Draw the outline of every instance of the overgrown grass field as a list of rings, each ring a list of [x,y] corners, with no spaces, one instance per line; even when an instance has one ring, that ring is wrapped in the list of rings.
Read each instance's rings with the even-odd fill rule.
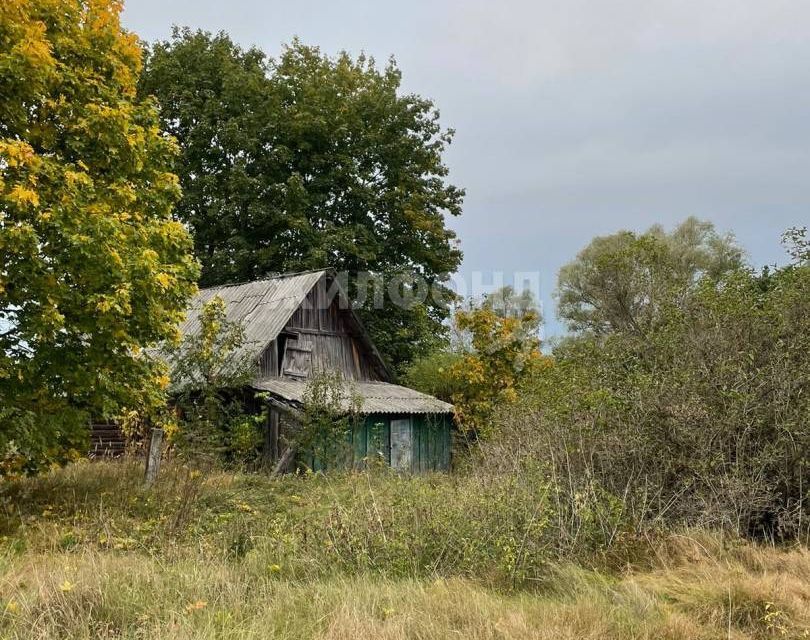
[[[634,534],[595,514],[581,514],[574,545],[560,539],[562,530],[546,485],[505,478],[480,478],[461,475],[403,478],[383,472],[335,476],[307,475],[278,479],[248,474],[192,471],[169,463],[153,490],[144,489],[140,464],[127,462],[81,463],[31,479],[5,480],[0,485],[0,611],[0,638],[681,638],[810,638],[810,552],[804,547],[761,546],[706,531]]]

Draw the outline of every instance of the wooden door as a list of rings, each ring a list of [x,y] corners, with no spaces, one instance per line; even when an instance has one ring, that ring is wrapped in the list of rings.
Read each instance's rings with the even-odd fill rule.
[[[410,418],[392,419],[390,423],[391,463],[391,468],[401,471],[411,471],[412,467],[413,453],[413,444],[411,422]]]

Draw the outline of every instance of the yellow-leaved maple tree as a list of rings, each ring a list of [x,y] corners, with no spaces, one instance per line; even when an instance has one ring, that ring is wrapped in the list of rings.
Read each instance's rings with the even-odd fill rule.
[[[114,0],[4,0],[0,5],[0,466],[0,471],[23,466],[31,470],[84,446],[89,418],[115,415],[121,408],[159,403],[166,377],[161,365],[145,355],[144,348],[173,337],[198,273],[187,230],[172,218],[172,208],[179,195],[178,178],[170,171],[176,144],[161,132],[154,102],[135,98],[142,54],[136,37],[120,26],[121,3]]]

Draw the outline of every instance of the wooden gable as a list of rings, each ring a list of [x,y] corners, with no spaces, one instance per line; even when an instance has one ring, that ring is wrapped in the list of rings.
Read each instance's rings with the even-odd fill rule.
[[[267,347],[260,360],[260,376],[305,379],[317,372],[330,371],[340,371],[345,379],[355,381],[390,381],[390,376],[362,326],[349,306],[346,296],[326,273],[312,288],[287,322],[277,338]]]

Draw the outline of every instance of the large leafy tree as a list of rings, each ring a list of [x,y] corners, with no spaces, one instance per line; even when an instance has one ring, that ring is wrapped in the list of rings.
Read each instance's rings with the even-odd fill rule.
[[[341,54],[334,58],[294,41],[278,59],[268,59],[259,49],[242,50],[226,36],[184,30],[152,46],[140,87],[141,95],[155,95],[160,102],[163,127],[179,140],[182,151],[177,167],[184,195],[177,209],[178,216],[192,227],[204,285],[247,280],[271,273],[328,267],[354,274],[365,271],[389,279],[397,275],[418,276],[439,289],[462,260],[453,232],[446,228],[444,215],[459,215],[464,192],[449,183],[442,155],[453,133],[441,127],[432,101],[400,92],[400,72],[392,60],[381,70],[372,59]],[[371,294],[360,312],[383,353],[397,365],[426,350],[440,333],[447,309],[433,299],[404,308],[385,297],[384,309],[374,309]]]
[[[626,231],[596,238],[577,255],[576,259],[560,270],[557,289],[558,313],[572,331],[602,335],[619,332],[644,336],[661,316],[662,309],[672,305],[681,306],[686,295],[703,276],[716,279],[742,265],[743,252],[732,237],[718,234],[713,224],[689,217],[669,234],[658,224],[642,234]]]
[[[120,28],[121,3],[114,0],[5,0],[0,5],[0,461],[31,464],[58,457],[68,447],[82,448],[88,419],[157,400],[167,380],[159,365],[145,356],[142,348],[175,335],[177,324],[198,274],[188,233],[170,214],[179,193],[178,179],[169,169],[177,146],[162,133],[154,103],[135,98],[142,54],[136,38]]]

